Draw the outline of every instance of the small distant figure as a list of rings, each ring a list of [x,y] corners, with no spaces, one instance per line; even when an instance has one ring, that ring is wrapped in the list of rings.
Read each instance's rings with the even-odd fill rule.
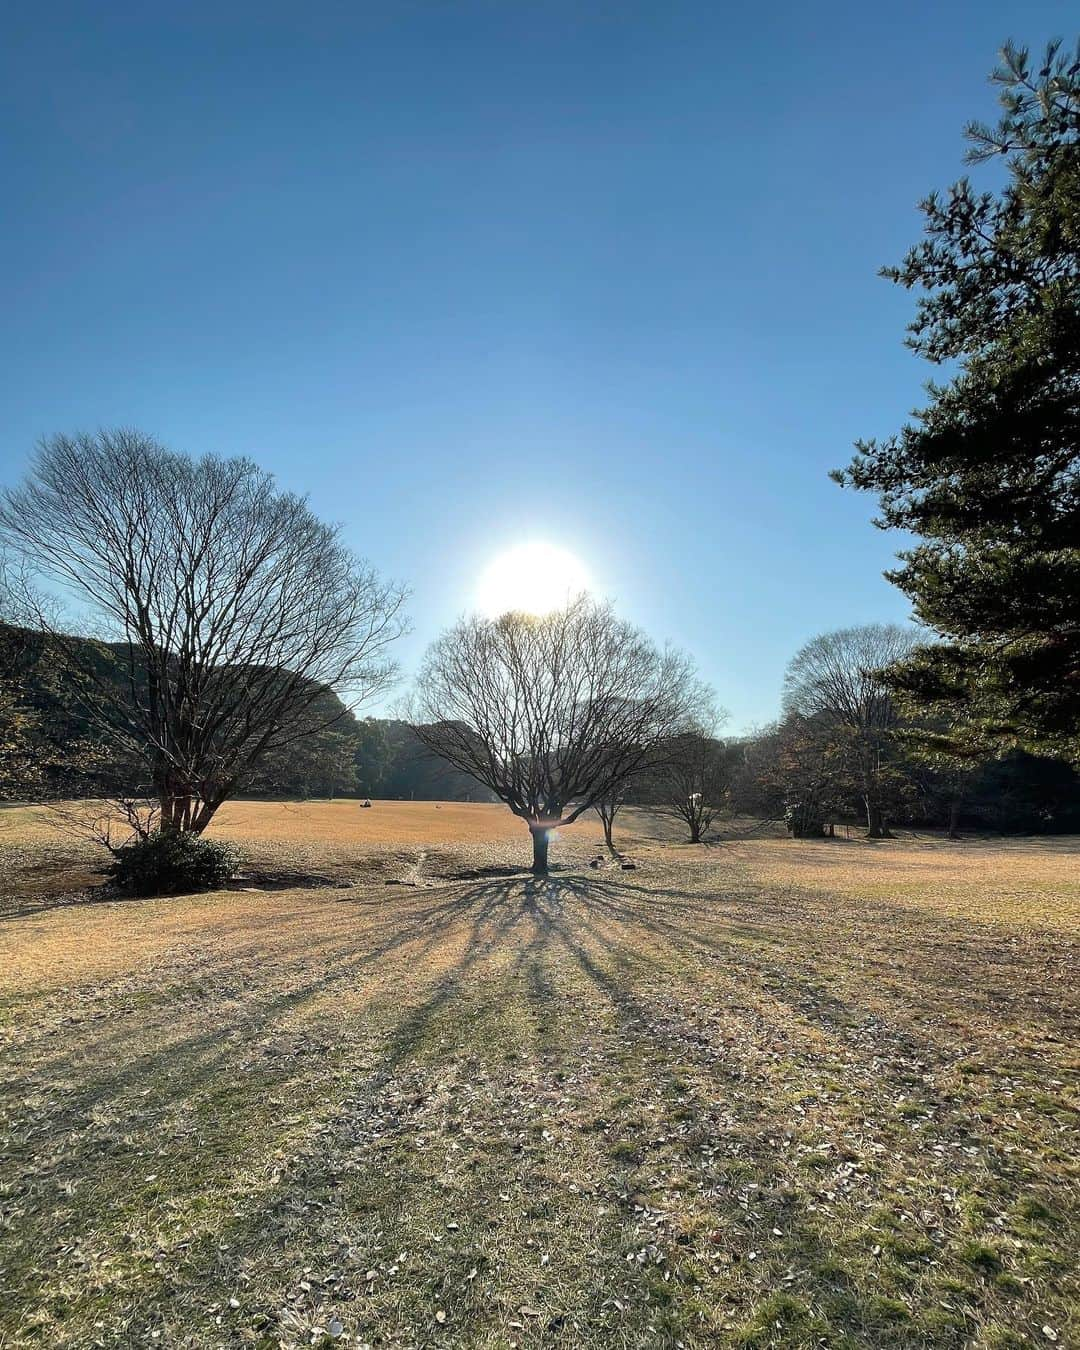
[[[365,799],[361,804],[362,808],[371,808],[372,804],[371,799]]]

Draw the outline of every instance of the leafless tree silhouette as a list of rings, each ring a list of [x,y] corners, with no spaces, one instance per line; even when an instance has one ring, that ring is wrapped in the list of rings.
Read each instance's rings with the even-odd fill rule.
[[[729,790],[729,776],[723,745],[702,730],[693,730],[676,738],[664,750],[658,774],[664,810],[682,821],[688,827],[690,843],[699,843],[711,827],[716,815],[726,806]]]
[[[606,845],[610,851],[615,852],[613,837],[613,830],[615,818],[626,802],[629,785],[629,780],[602,797],[594,803],[594,808],[602,824]]]
[[[693,725],[711,699],[686,654],[659,648],[634,626],[618,619],[610,607],[583,596],[544,617],[512,612],[494,620],[474,616],[460,621],[429,648],[418,677],[412,712],[414,728],[425,745],[488,787],[527,823],[533,839],[533,872],[547,873],[550,830],[569,824],[600,801],[608,800],[648,762],[655,749]]]
[[[246,459],[190,458],[165,449],[136,430],[52,438],[41,445],[27,480],[0,498],[0,535],[34,567],[60,584],[88,614],[95,636],[111,643],[96,648],[55,639],[72,663],[70,676],[98,728],[144,764],[165,828],[201,833],[221,803],[242,786],[263,755],[340,717],[342,704],[324,697],[329,688],[353,705],[387,687],[395,673],[386,648],[403,631],[402,592],[349,552],[336,528],[320,521],[302,498],[276,489],[272,478]]]

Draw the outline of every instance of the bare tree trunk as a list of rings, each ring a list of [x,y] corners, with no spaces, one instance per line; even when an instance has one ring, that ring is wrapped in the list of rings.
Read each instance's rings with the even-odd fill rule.
[[[169,782],[167,775],[155,776],[154,793],[160,805],[160,830],[165,831],[181,831],[182,803]]]
[[[960,800],[952,800],[949,805],[949,820],[947,834],[948,839],[956,840],[960,838],[958,827],[961,805]]]
[[[620,809],[621,804],[618,800],[599,800],[593,808],[602,822],[605,842],[608,849],[612,854],[618,855],[613,842],[613,832],[614,820]]]
[[[154,794],[160,806],[159,830],[201,835],[208,826],[220,805],[233,790],[233,785],[229,785],[217,796],[203,798],[171,783],[168,774],[154,782]]]
[[[534,827],[531,823],[529,827],[532,836],[533,848],[533,861],[532,872],[537,875],[548,875],[548,859],[549,831],[543,827]]]
[[[225,797],[218,799],[204,799],[199,806],[198,810],[193,815],[187,827],[191,833],[201,835],[208,826]]]
[[[893,837],[885,825],[882,808],[880,804],[866,800],[868,827],[867,838],[882,839]]]

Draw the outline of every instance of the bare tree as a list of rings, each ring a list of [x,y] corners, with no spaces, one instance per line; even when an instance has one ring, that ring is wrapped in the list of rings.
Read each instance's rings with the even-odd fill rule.
[[[594,803],[594,808],[602,824],[606,846],[611,852],[615,852],[613,840],[613,828],[615,819],[625,802],[629,781],[614,789]]]
[[[115,857],[119,857],[125,847],[137,840],[145,840],[160,827],[160,804],[154,799],[116,794],[105,798],[49,801],[45,808],[46,817],[55,829],[81,840],[96,843]]]
[[[533,872],[547,873],[550,832],[611,797],[648,762],[653,750],[690,726],[709,697],[685,654],[658,648],[639,630],[616,617],[610,607],[583,597],[542,618],[514,612],[493,620],[476,617],[461,620],[429,648],[418,677],[411,718],[418,736],[428,747],[489,788],[527,823],[533,839]]]
[[[723,745],[700,728],[676,737],[664,750],[659,771],[663,809],[684,822],[689,831],[689,843],[700,843],[711,827],[716,816],[726,803],[729,791],[729,774]]]
[[[613,853],[617,853],[613,839],[613,828],[616,817],[634,794],[655,804],[657,775],[664,763],[664,757],[673,742],[657,742],[634,771],[595,801],[593,807],[602,824],[606,846]],[[699,712],[712,706],[711,692],[703,686],[698,686]]]
[[[388,686],[395,673],[386,648],[403,630],[403,593],[353,556],[334,527],[318,520],[303,498],[276,489],[272,478],[246,459],[191,458],[170,452],[135,430],[53,438],[41,444],[27,481],[0,498],[0,536],[31,565],[61,585],[90,616],[96,635],[110,645],[71,643],[52,633],[93,722],[120,750],[136,754],[158,799],[162,827],[199,833],[222,803],[243,785],[265,753],[326,726],[324,690],[336,690],[352,706]]]
[[[913,631],[902,626],[875,624],[833,631],[813,639],[798,652],[786,672],[784,704],[786,713],[843,729],[858,790],[866,812],[869,838],[889,837],[884,813],[888,788],[890,738],[898,720],[897,708],[882,672],[911,653],[920,641]]]

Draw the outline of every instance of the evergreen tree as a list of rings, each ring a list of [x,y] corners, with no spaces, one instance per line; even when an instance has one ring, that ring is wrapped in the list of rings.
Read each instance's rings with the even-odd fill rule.
[[[899,665],[896,683],[936,716],[964,717],[974,734],[1041,752],[1080,758],[1080,172],[1080,44],[1072,60],[1054,42],[1040,68],[1033,68],[1026,50],[1007,45],[992,79],[999,87],[1003,113],[996,128],[970,124],[968,162],[1004,157],[1007,173],[1000,192],[979,192],[964,178],[941,197],[934,193],[922,203],[926,236],[887,277],[905,287],[923,290],[907,343],[932,362],[950,364],[951,380],[928,386],[929,404],[888,440],[860,442],[850,467],[833,475],[843,484],[880,494],[880,527],[910,530],[921,539],[888,576],[912,599],[916,616],[943,638]]]

